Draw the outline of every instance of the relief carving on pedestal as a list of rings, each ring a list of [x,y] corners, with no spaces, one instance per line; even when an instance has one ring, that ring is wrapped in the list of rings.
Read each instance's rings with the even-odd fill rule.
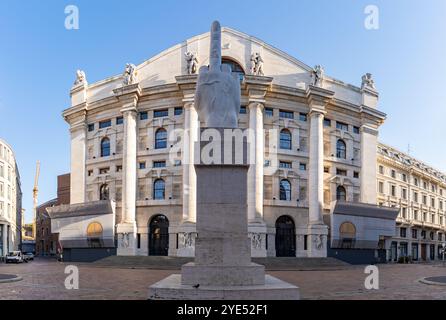
[[[182,232],[184,233],[179,233],[179,243],[181,243],[182,247],[186,248],[190,247],[194,247],[195,243],[195,233],[191,232],[190,233],[186,232]]]
[[[251,236],[251,240],[252,248],[257,249],[261,249],[262,247],[262,235],[258,233],[252,233]]]

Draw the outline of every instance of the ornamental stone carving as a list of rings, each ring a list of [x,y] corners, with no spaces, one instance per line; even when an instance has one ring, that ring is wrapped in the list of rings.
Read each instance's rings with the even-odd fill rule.
[[[323,80],[324,76],[324,72],[325,72],[322,66],[320,65],[316,65],[313,70],[313,82],[312,84],[317,87],[322,87]]]
[[[251,56],[251,73],[254,75],[264,76],[263,68],[263,64],[264,62],[260,54],[258,53],[253,53]]]
[[[323,235],[317,235],[315,238],[315,244],[317,249],[322,249],[323,247]]]
[[[185,53],[185,58],[187,65],[187,74],[189,75],[196,74],[198,70],[198,61],[197,54],[189,51]]]
[[[251,236],[252,248],[257,249],[261,249],[262,245],[262,238],[261,234],[257,233],[252,233]]]
[[[371,73],[366,73],[366,74],[362,76],[362,82],[361,87],[362,89],[366,88],[370,88],[375,90],[375,84]]]
[[[86,83],[86,76],[84,71],[82,70],[77,70],[76,73],[76,79],[74,83],[74,87],[75,86]]]
[[[127,63],[123,75],[124,79],[123,80],[124,85],[130,85],[136,83],[137,80],[136,79],[137,74],[136,67],[134,64]]]

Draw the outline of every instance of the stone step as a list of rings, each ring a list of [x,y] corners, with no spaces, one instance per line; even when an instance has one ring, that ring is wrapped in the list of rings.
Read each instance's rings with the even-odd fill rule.
[[[194,258],[177,257],[143,256],[110,256],[103,259],[98,260],[92,263],[94,266],[111,267],[134,268],[155,269],[180,270],[182,265],[194,261]],[[267,258],[253,258],[252,261],[258,264],[264,265],[267,271],[282,270],[317,270],[340,269],[350,266],[348,263],[332,258],[305,258],[283,257],[271,257]]]

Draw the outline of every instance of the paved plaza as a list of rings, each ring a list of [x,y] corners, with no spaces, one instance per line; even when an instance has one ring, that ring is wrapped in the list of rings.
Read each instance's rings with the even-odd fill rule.
[[[0,283],[0,299],[147,299],[148,286],[158,281],[173,273],[179,273],[175,270],[165,270],[107,266],[100,266],[93,264],[78,264],[79,272],[79,290],[67,290],[64,284],[67,274],[64,273],[66,264],[46,259],[38,259],[27,264],[14,265],[8,264],[0,264],[0,274],[15,274],[22,277],[21,281],[9,283]],[[364,266],[347,266],[333,270],[309,271],[272,271],[268,273],[290,283],[298,285],[301,289],[302,299],[446,299],[446,286],[424,284],[419,282],[420,278],[446,275],[446,268],[438,264],[423,264],[401,265],[379,265],[380,281],[380,290],[366,290],[364,286],[365,277]]]

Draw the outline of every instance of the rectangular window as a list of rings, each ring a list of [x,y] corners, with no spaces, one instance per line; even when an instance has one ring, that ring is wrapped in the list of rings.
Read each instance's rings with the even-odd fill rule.
[[[379,166],[379,173],[383,175],[384,173],[384,167],[383,166]]]
[[[396,171],[395,170],[391,170],[391,176],[392,178],[396,178]]]
[[[169,116],[168,115],[168,109],[163,109],[159,110],[155,110],[154,113],[154,118],[165,117]]]
[[[360,133],[360,128],[356,126],[353,126],[353,133],[358,134]]]
[[[406,228],[400,228],[400,237],[402,238],[406,238],[406,234],[407,230]]]
[[[99,122],[99,128],[101,129],[106,128],[111,126],[111,120],[107,120]]]
[[[265,116],[268,117],[273,117],[273,109],[271,108],[265,108]]]
[[[137,249],[140,249],[141,247],[141,234],[139,233],[137,233]]]
[[[279,163],[279,167],[282,168],[291,169],[292,167],[292,163],[290,162],[280,161]]]
[[[174,165],[175,166],[181,166],[182,163],[181,160],[177,160],[179,159],[175,160]]]
[[[324,167],[324,173],[329,173],[329,167]]]
[[[391,185],[391,196],[395,197],[396,195],[396,186],[395,185]]]
[[[416,229],[412,229],[412,237],[413,239],[417,239],[418,235],[418,230]]]
[[[144,112],[140,112],[139,115],[139,119],[142,120],[147,120],[148,118],[148,114],[145,110]]]
[[[92,176],[93,174],[93,170],[88,170],[88,174],[87,172],[88,176]]]
[[[401,188],[401,194],[403,199],[406,200],[407,198],[407,190],[403,188],[402,190]]]
[[[294,115],[293,112],[284,110],[280,110],[279,113],[280,118],[294,119]]]
[[[324,127],[331,127],[331,120],[327,118],[324,118],[324,119],[323,123]]]
[[[427,196],[425,195],[423,195],[423,201],[422,201],[424,205],[427,205]]]
[[[269,167],[270,165],[270,160],[265,160],[264,163],[264,167]]]
[[[384,183],[383,182],[379,182],[378,187],[379,185],[379,193],[383,194],[384,192]]]
[[[155,168],[159,168],[166,167],[166,161],[154,161],[153,163],[153,167]]]
[[[435,208],[435,198],[431,198],[431,207],[434,208]]]
[[[145,169],[146,167],[146,162],[139,162],[139,169]]]
[[[118,165],[117,167],[116,165],[116,172],[122,172],[122,165]]]
[[[307,114],[305,113],[299,113],[299,120],[305,122],[307,121]]]
[[[95,127],[94,123],[90,124],[88,124],[88,131],[90,132],[94,131]]]
[[[336,128],[340,130],[348,131],[348,124],[347,124],[340,122],[337,121],[336,124]]]
[[[121,117],[117,117],[116,120],[116,125],[120,125],[123,124],[124,120],[122,116]]]
[[[306,171],[307,167],[306,168],[306,163],[301,163],[300,162],[299,167],[301,171]]]
[[[405,182],[407,182],[407,178],[406,174],[403,173],[402,176],[402,180]]]
[[[341,169],[336,169],[336,174],[339,175],[343,176],[347,176],[347,170]]]
[[[183,107],[175,107],[174,111],[174,115],[177,116],[182,115],[183,113]]]
[[[418,193],[416,192],[414,192],[414,200],[417,204],[418,202]]]
[[[107,174],[109,172],[109,168],[108,167],[106,168],[100,168],[99,171],[100,174]]]
[[[247,113],[247,109],[246,106],[241,106],[240,109],[240,114],[246,114]]]
[[[356,172],[353,173],[353,177],[358,179],[359,177],[359,172],[354,171]]]

